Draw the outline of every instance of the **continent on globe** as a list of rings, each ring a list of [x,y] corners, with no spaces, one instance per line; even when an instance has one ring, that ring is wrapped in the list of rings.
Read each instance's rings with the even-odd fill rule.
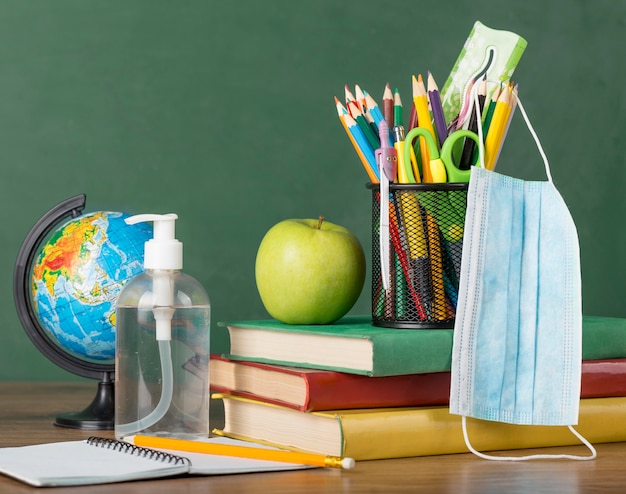
[[[143,271],[143,255],[144,243],[152,238],[152,227],[146,224],[127,225],[124,220],[129,214],[114,212],[96,212],[82,215],[66,222],[55,230],[40,249],[32,267],[31,286],[32,301],[39,320],[48,335],[66,350],[81,357],[98,361],[114,359],[115,354],[115,302],[124,284],[130,279]]]

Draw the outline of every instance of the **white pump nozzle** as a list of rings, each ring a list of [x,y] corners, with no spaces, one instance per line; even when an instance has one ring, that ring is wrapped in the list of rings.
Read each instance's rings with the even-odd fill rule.
[[[155,214],[142,214],[133,216],[126,218],[125,222],[130,225],[142,222],[153,222],[154,226],[154,231],[153,238],[145,243],[144,250],[144,268],[149,269],[182,269],[183,263],[183,245],[175,237],[175,222],[178,217],[175,213],[161,215]]]

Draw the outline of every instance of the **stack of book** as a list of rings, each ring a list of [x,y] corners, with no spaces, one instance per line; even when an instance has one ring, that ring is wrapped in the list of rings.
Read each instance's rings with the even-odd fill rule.
[[[411,330],[374,327],[370,317],[345,317],[336,324],[319,326],[287,325],[272,320],[219,323],[230,335],[230,354],[211,356],[210,375],[213,398],[224,400],[225,428],[214,431],[221,435],[291,449],[364,460],[467,452],[462,432],[461,417],[448,413],[453,329]],[[626,441],[626,329],[626,319],[585,316],[583,324],[583,358],[579,423],[575,428],[592,443]],[[468,429],[474,448],[487,451],[580,444],[566,427],[524,426],[468,419]]]

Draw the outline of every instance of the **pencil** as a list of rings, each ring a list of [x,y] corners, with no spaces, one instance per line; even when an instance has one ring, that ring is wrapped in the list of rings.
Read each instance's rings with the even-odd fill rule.
[[[393,94],[389,85],[390,84],[386,84],[383,95],[382,104],[383,102],[383,114],[386,121],[391,130],[394,126],[394,110],[393,112],[394,101]]]
[[[409,119],[408,130],[412,130],[414,128],[418,125],[417,113],[416,111],[414,102],[412,102],[411,107],[411,109]]]
[[[358,84],[355,84],[355,100],[359,106],[362,111],[365,112],[366,108],[366,102],[365,95],[363,91]]]
[[[442,106],[439,90],[434,78],[430,72],[428,72],[428,77],[427,81],[428,87],[428,96],[438,139],[439,146],[440,150],[447,136],[447,129]]]
[[[510,109],[508,115],[506,119],[504,130],[500,137],[500,141],[497,147],[497,150],[493,167],[495,169],[504,141],[508,132],[509,127],[514,113],[517,105],[517,99],[518,89],[517,84],[512,90],[510,96]]]
[[[352,136],[355,148],[358,154],[362,154],[366,164],[366,171],[372,183],[379,183],[379,174],[374,154],[360,128],[354,119],[347,113],[341,116],[341,118],[345,123],[348,133]]]
[[[434,140],[435,138],[435,132],[431,121],[426,92],[421,75],[417,78],[412,75],[412,81],[413,97],[416,109],[418,120],[418,127],[424,128],[431,133]],[[433,179],[430,167],[430,160],[428,148],[424,138],[420,135],[419,139],[422,162],[423,183],[432,183]]]
[[[375,100],[368,92],[364,91],[366,104],[368,112],[372,115],[376,124],[379,125],[382,120],[384,120],[384,117],[381,111],[379,106]]]
[[[355,101],[351,101],[348,105],[348,111],[353,118],[361,129],[370,146],[372,151],[374,151],[380,147],[380,143],[379,138],[365,118],[363,113]]]
[[[156,448],[198,453],[281,462],[317,466],[350,469],[355,467],[355,461],[351,458],[343,458],[310,453],[303,453],[281,450],[277,450],[243,446],[210,443],[198,441],[150,436],[135,435],[124,438],[125,441],[140,447]]]
[[[345,100],[346,104],[346,105],[351,102],[354,101],[356,101],[356,99],[354,95],[351,91],[348,85],[346,84],[344,87]]]
[[[511,91],[508,86],[503,88],[498,98],[485,141],[485,168],[491,170],[494,168],[499,144],[501,140],[511,108],[510,103],[511,96],[510,95]]]
[[[359,144],[355,138],[354,133],[348,126],[347,120],[350,116],[336,96],[335,99],[336,106],[339,119],[355,150],[360,159],[362,164],[366,171],[371,182],[374,183],[379,183],[378,174],[376,169],[375,158],[373,155],[368,159],[363,152]],[[354,122],[353,118],[351,122]],[[356,127],[356,122],[354,124]]]
[[[403,107],[399,91],[396,87],[394,94],[394,126],[403,126]]]
[[[482,126],[483,134],[483,139],[485,139],[489,129],[497,101],[501,91],[501,85],[496,87],[492,94],[486,111],[484,114],[484,118]]]
[[[384,120],[386,121],[381,110],[379,106],[373,97],[368,93],[364,91],[365,94],[367,110],[373,118],[377,128],[380,126],[380,122]],[[393,138],[391,132],[391,127],[387,127],[390,129],[389,136],[389,145],[393,145]]]

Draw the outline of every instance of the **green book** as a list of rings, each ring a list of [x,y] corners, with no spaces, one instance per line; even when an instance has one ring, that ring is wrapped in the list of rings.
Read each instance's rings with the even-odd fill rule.
[[[227,329],[230,337],[230,353],[223,356],[236,360],[244,360],[297,367],[324,369],[379,377],[397,375],[450,371],[453,334],[453,329],[403,329],[383,328],[372,325],[370,316],[348,316],[331,325],[290,325],[271,320],[219,322],[218,326]],[[626,319],[588,316],[583,318],[583,360],[626,357]]]

